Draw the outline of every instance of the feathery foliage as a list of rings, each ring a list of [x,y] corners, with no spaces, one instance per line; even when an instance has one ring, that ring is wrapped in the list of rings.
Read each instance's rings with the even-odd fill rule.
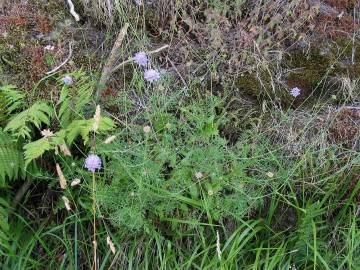
[[[3,256],[7,254],[10,250],[10,246],[9,242],[10,238],[8,218],[9,205],[7,201],[4,198],[0,197],[0,256]]]
[[[39,129],[42,124],[50,125],[50,119],[53,114],[53,109],[47,103],[42,101],[38,101],[29,108],[12,116],[10,120],[6,126],[4,130],[11,132],[14,136],[24,138],[31,138],[33,130],[32,129],[32,124]]]
[[[10,180],[11,179],[16,179],[19,177],[25,177],[24,162],[21,146],[18,142],[7,133],[0,129],[0,187],[6,186],[6,179]]]

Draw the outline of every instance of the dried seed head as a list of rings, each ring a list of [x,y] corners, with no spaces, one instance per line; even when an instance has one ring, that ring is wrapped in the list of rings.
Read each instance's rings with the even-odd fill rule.
[[[59,164],[56,163],[56,170],[59,178],[60,186],[62,189],[66,189],[67,185],[66,179],[65,178],[59,165]]]
[[[110,237],[108,235],[107,237],[107,244],[114,255],[115,255],[116,251],[116,249]]]
[[[79,185],[81,181],[79,178],[74,179],[71,183],[72,188],[74,186],[75,186]]]
[[[109,137],[102,143],[106,144],[109,144],[113,142],[116,138],[116,135],[114,135]]]
[[[62,199],[64,202],[66,208],[69,212],[71,209],[70,202],[68,198],[66,196],[62,196]]]
[[[60,150],[65,156],[71,156],[71,153],[66,144],[65,143],[60,145],[59,144]]]
[[[218,231],[216,231],[217,240],[216,243],[216,250],[219,261],[221,261],[221,255],[222,255],[220,243],[220,236]]]
[[[100,118],[101,110],[99,105],[97,105],[94,117],[93,131],[96,132],[98,130],[100,122]]]

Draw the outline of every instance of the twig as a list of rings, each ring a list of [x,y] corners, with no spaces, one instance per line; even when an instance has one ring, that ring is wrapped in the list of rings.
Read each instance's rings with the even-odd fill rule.
[[[131,57],[130,59],[126,60],[123,62],[119,64],[115,67],[113,68],[112,72],[114,72],[123,66],[133,61]],[[148,55],[151,55],[159,52],[170,47],[169,45],[165,45],[161,47],[152,51],[147,52]]]
[[[121,46],[126,35],[129,24],[127,22],[120,31],[116,40],[114,44],[108,59],[102,71],[101,77],[99,81],[98,87],[98,91],[100,91],[106,84],[110,77],[113,72],[113,67],[117,59],[118,51],[118,50]]]
[[[80,21],[80,19],[79,15],[75,12],[74,5],[72,2],[72,0],[67,0],[68,3],[70,8],[70,13],[72,14],[76,21]]]
[[[31,185],[31,182],[29,181],[27,181],[22,184],[22,185],[16,193],[16,194],[12,202],[12,209],[15,209],[17,205],[21,200]]]
[[[175,71],[184,85],[186,91],[185,92],[187,95],[188,93],[189,88],[185,80],[180,73],[172,61],[167,57],[167,59],[170,63],[172,67]]]
[[[48,75],[53,73],[57,71],[58,70],[68,62],[72,56],[72,50],[71,41],[69,44],[69,54],[67,58],[66,58],[64,62],[61,63],[61,64],[50,71],[46,73]]]

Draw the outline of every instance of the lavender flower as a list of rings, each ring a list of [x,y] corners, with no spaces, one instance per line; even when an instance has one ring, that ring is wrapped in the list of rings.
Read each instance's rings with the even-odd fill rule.
[[[157,70],[151,69],[149,69],[145,71],[144,76],[145,80],[147,80],[149,82],[154,82],[160,79],[160,74]]]
[[[65,85],[70,86],[73,84],[73,79],[72,77],[67,75],[68,76],[63,77],[62,80],[62,81]]]
[[[141,0],[135,0],[135,4],[138,6],[141,6],[143,3],[143,1]]]
[[[146,53],[143,51],[139,51],[141,52],[136,53],[134,57],[132,59],[134,62],[141,66],[146,66],[148,62],[148,58]]]
[[[95,170],[97,170],[101,169],[102,162],[101,161],[100,157],[96,155],[92,154],[90,154],[85,160],[84,167],[88,169],[91,172],[95,172]]]
[[[299,87],[295,87],[291,89],[290,92],[291,95],[296,98],[296,97],[300,95],[301,89],[297,88]]]

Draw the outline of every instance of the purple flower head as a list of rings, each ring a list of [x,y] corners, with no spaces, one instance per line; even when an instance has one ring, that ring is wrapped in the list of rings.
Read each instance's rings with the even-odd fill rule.
[[[134,57],[132,59],[134,62],[141,66],[146,66],[148,62],[147,54],[143,51],[139,51],[141,52],[136,53]]]
[[[63,77],[62,80],[62,81],[65,85],[70,86],[73,84],[73,79],[72,77],[67,75],[68,76]]]
[[[296,97],[300,95],[301,89],[297,88],[299,87],[295,87],[291,89],[290,92],[291,95],[296,98]]]
[[[96,155],[92,154],[90,154],[85,160],[84,167],[88,169],[91,172],[95,172],[95,170],[97,170],[101,169],[102,162],[101,161],[100,157]]]
[[[149,69],[145,71],[144,76],[145,80],[149,82],[153,82],[159,80],[160,78],[160,74],[157,70],[151,69]]]
[[[142,4],[142,0],[135,0],[135,4],[138,6],[141,6]]]

